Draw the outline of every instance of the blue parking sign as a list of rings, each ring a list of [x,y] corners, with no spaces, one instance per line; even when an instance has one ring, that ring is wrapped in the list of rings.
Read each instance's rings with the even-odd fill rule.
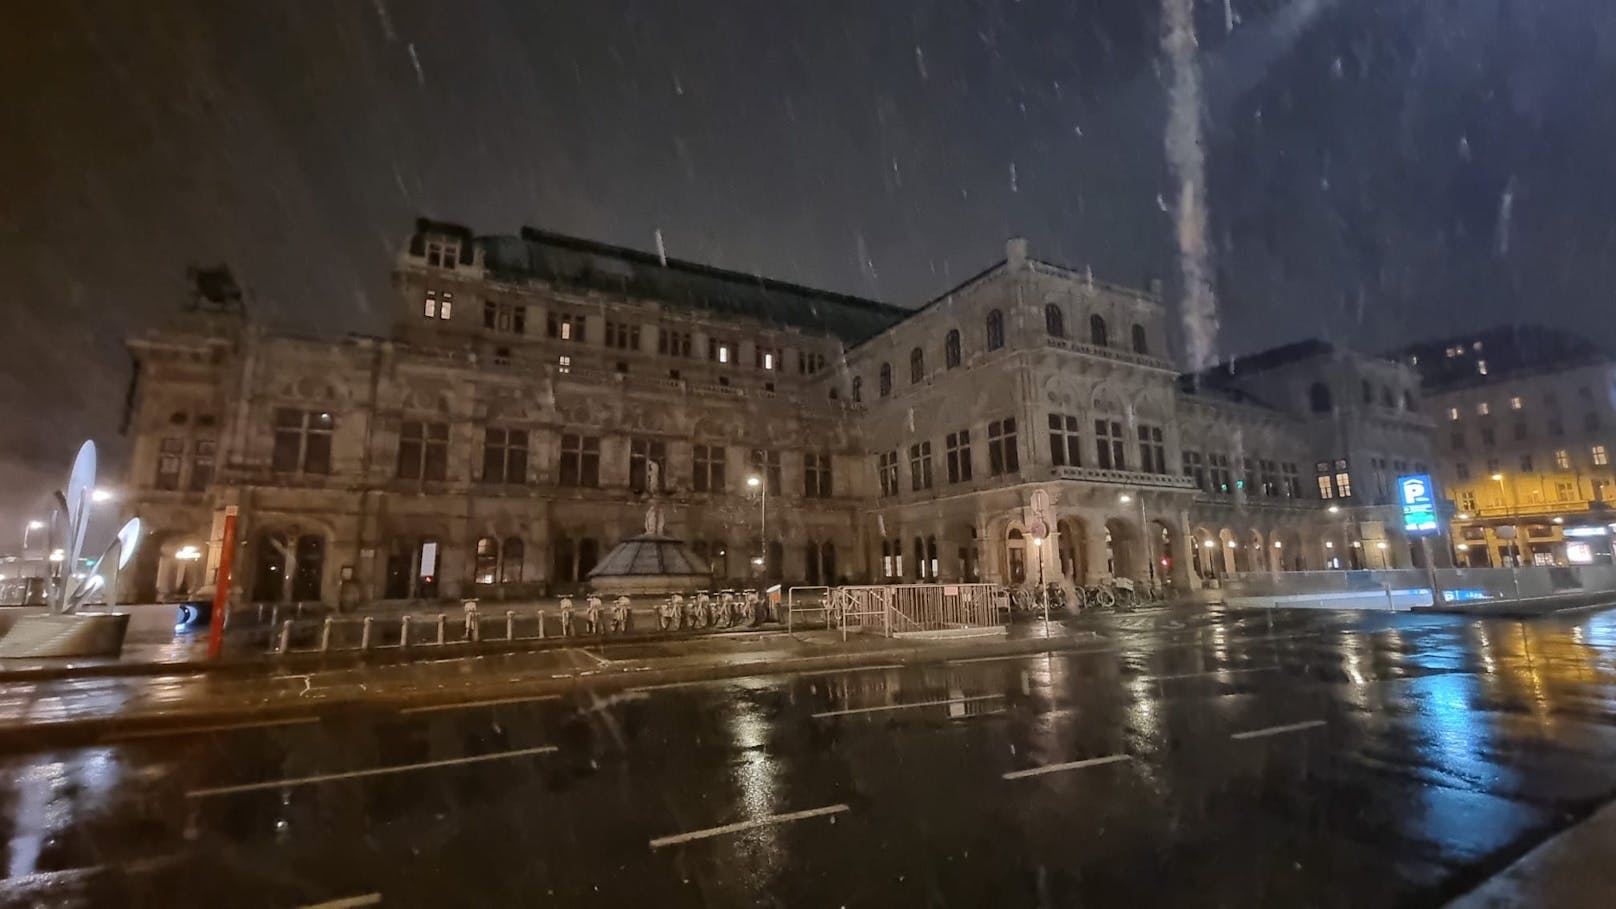
[[[1397,479],[1398,493],[1404,519],[1405,531],[1411,534],[1432,534],[1438,531],[1433,485],[1429,474],[1404,475]]]

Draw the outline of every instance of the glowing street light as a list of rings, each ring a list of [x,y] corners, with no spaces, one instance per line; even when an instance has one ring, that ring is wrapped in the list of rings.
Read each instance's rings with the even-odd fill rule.
[[[53,550],[49,553],[48,560],[53,563],[61,563],[65,558],[65,551],[59,548]]]
[[[754,474],[747,477],[746,482],[747,487],[758,491],[760,496],[760,532],[759,536],[760,550],[759,555],[752,560],[754,566],[758,567],[761,572],[766,565],[767,547],[766,531],[767,509],[767,489],[762,476]]]
[[[93,489],[91,496],[91,501],[97,503],[105,503],[114,499],[115,495],[112,491],[106,488],[98,488]]]
[[[195,561],[201,559],[201,553],[197,546],[191,545],[186,545],[181,548],[175,553],[174,557],[179,560],[186,561]]]

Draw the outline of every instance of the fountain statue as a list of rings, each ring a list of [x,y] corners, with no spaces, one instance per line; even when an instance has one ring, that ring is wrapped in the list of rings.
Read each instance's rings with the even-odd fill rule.
[[[111,656],[120,653],[130,615],[114,611],[117,575],[132,559],[140,537],[140,519],[132,518],[120,528],[108,546],[87,572],[78,572],[90,520],[96,472],[96,449],[92,441],[85,441],[75,459],[66,488],[55,493],[57,509],[51,521],[51,549],[58,574],[48,592],[46,612],[20,618],[0,641],[0,658],[28,657]],[[99,597],[98,610],[83,608]]]

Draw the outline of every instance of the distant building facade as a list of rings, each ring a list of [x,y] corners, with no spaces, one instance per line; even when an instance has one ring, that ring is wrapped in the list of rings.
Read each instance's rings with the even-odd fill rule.
[[[1566,565],[1611,561],[1611,523],[1616,520],[1616,477],[1611,460],[1616,448],[1616,356],[1586,338],[1535,326],[1506,326],[1410,347],[1397,357],[1421,373],[1428,405],[1438,424],[1435,439],[1442,483],[1454,504],[1453,537],[1456,560],[1463,565],[1502,566],[1516,563]]]
[[[484,595],[518,597],[576,588],[612,544],[641,530],[654,472],[670,529],[709,559],[716,584],[764,579],[809,584],[888,579],[1087,583],[1122,575],[1188,589],[1237,572],[1409,564],[1415,555],[1388,515],[1387,478],[1428,459],[1431,427],[1412,367],[1307,342],[1235,362],[1198,376],[1181,376],[1169,352],[1164,307],[1156,297],[1029,257],[1023,240],[1009,242],[1004,260],[915,311],[536,230],[489,238],[452,224],[421,220],[398,256],[393,336],[321,339],[268,330],[249,321],[228,276],[197,274],[198,296],[173,324],[130,339],[137,370],[127,421],[134,440],[128,503],[153,533],[128,581],[134,598],[176,596],[213,576],[225,509],[236,508],[241,544],[235,575],[247,599],[343,602]]]

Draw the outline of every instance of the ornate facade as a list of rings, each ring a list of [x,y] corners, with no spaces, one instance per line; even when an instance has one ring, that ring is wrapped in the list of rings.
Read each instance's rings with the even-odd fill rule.
[[[914,310],[533,230],[482,238],[457,225],[420,220],[397,260],[395,329],[390,337],[309,338],[249,323],[228,280],[206,272],[192,305],[170,326],[130,339],[137,367],[128,420],[134,438],[129,503],[155,534],[130,582],[133,597],[174,596],[212,576],[225,509],[236,508],[242,545],[235,574],[249,599],[341,602],[482,595],[528,596],[575,587],[612,544],[642,529],[648,463],[658,466],[669,529],[710,559],[715,580],[763,578],[810,584],[869,579],[1091,582],[1118,574],[1190,588],[1233,572],[1409,563],[1411,556],[1374,484],[1396,464],[1423,466],[1431,433],[1410,368],[1309,341],[1184,377],[1171,359],[1164,308],[1156,297],[1029,257],[1023,240],[1010,240],[1004,261]]]

